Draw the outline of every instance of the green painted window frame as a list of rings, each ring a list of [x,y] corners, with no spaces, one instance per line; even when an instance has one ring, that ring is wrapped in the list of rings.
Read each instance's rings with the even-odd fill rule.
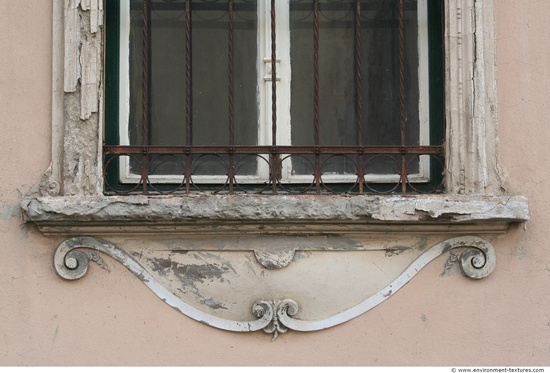
[[[428,0],[429,85],[429,122],[430,145],[444,145],[446,128],[445,121],[445,84],[444,61],[444,2],[437,0]],[[105,8],[105,107],[104,146],[115,146],[120,144],[118,121],[119,105],[119,67],[120,53],[119,49],[120,31],[120,5],[118,0],[106,1]],[[441,155],[440,162],[430,161],[430,181],[416,184],[414,189],[408,188],[407,192],[420,192],[443,193],[445,158]],[[120,191],[131,190],[119,181],[118,166],[114,166],[115,171],[106,176],[107,183]],[[392,184],[377,183],[381,194],[390,188]],[[349,190],[349,184],[343,184],[333,187],[336,192]],[[157,186],[159,190],[172,190],[174,185],[166,184]],[[204,190],[215,189],[220,185],[208,185]],[[104,155],[103,165],[113,156]],[[111,194],[108,190],[104,190],[104,194]],[[251,189],[255,186],[251,185]]]

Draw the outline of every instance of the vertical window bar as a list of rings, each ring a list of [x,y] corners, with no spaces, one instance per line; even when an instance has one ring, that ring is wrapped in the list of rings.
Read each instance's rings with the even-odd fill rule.
[[[355,55],[356,59],[355,63],[356,71],[356,96],[357,134],[358,156],[358,167],[357,174],[359,186],[359,193],[364,194],[364,181],[363,158],[363,153],[362,149],[363,143],[363,118],[362,95],[362,67],[361,50],[362,46],[361,31],[361,0],[356,0],[355,23]]]
[[[142,129],[142,157],[141,174],[143,193],[147,193],[148,175],[148,151],[147,147],[149,144],[150,110],[151,96],[150,94],[151,72],[150,53],[151,41],[150,35],[151,29],[150,21],[151,11],[149,0],[143,0],[143,13],[142,36],[142,43],[143,47],[142,56]]]
[[[313,56],[314,56],[313,60],[314,66],[313,65],[314,81],[314,99],[313,97],[314,105],[314,143],[317,149],[320,144],[320,126],[319,93],[319,0],[314,0],[313,21],[314,51]],[[315,153],[315,164],[314,177],[316,188],[316,193],[320,195],[320,180],[321,176],[320,155],[317,150]]]
[[[234,144],[234,82],[233,47],[233,0],[229,0],[228,29],[228,102],[229,124],[229,143],[230,147],[229,158],[229,168],[228,172],[229,184],[229,193],[234,194],[234,181],[235,175],[233,151]]]
[[[276,74],[276,23],[275,4],[275,0],[271,0],[271,62],[272,94],[272,136],[271,175],[273,193],[277,195],[277,186],[278,172],[280,165],[280,156],[277,151],[277,113]]]
[[[406,154],[403,147],[406,145],[406,114],[405,67],[405,48],[404,15],[404,0],[399,0],[398,18],[399,28],[399,71],[400,93],[400,121],[401,143],[403,149],[401,153],[401,177],[402,193],[406,195],[407,184],[406,186],[407,176]]]
[[[191,155],[188,147],[191,145],[191,135],[192,137],[191,128],[192,124],[191,122],[192,118],[191,111],[191,0],[186,0],[185,11],[185,85],[186,85],[185,89],[186,111],[185,115],[186,137],[186,142],[187,148],[185,166],[185,175],[186,193],[190,193],[191,173]]]

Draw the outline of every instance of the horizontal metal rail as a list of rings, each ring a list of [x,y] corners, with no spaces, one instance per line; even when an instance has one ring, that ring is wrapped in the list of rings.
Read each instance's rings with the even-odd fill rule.
[[[350,154],[388,154],[411,155],[444,155],[444,146],[420,146],[406,145],[384,146],[301,146],[281,145],[273,146],[269,145],[263,146],[245,146],[241,145],[229,146],[128,146],[119,145],[121,146],[104,146],[103,151],[105,155],[125,155],[138,154],[142,155],[153,154],[223,154],[277,154],[281,155],[294,154],[323,154],[327,155]]]

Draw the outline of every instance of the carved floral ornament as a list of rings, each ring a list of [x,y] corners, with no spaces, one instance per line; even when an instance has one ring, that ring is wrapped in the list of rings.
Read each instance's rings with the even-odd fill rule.
[[[54,1],[52,164],[41,182],[41,197],[30,196],[21,202],[25,218],[45,234],[71,236],[57,248],[54,258],[55,267],[60,276],[69,280],[79,279],[87,273],[90,261],[109,271],[102,256],[107,255],[126,267],[163,301],[191,318],[224,330],[243,332],[262,330],[276,337],[287,330],[314,331],[338,325],[363,314],[395,294],[423,268],[442,255],[448,255],[443,273],[459,268],[465,276],[476,280],[488,276],[496,266],[496,254],[489,240],[508,231],[510,225],[529,220],[528,202],[524,197],[501,195],[506,189],[504,176],[498,164],[494,110],[495,101],[492,0],[448,0],[445,7],[446,89],[445,96],[447,135],[445,189],[448,194],[420,196],[331,196],[314,198],[306,196],[190,196],[186,197],[104,196],[100,169],[103,95],[103,1],[89,0]]]

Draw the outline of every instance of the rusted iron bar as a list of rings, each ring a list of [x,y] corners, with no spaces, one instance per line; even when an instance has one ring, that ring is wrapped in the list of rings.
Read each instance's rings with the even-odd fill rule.
[[[151,67],[150,58],[151,39],[150,35],[151,29],[151,24],[150,20],[151,12],[150,4],[149,0],[143,0],[143,9],[142,16],[143,20],[142,27],[142,106],[142,123],[141,127],[142,145],[146,147],[149,143],[149,136],[151,97],[150,93],[151,79]],[[147,193],[148,175],[147,154],[142,154],[142,171],[141,169],[143,193]]]
[[[271,64],[272,94],[272,147],[277,147],[277,112],[276,71],[276,19],[275,0],[271,0]],[[271,173],[271,177],[273,193],[277,195],[277,182],[279,171],[279,165],[276,159],[277,154],[272,152]]]
[[[234,133],[234,81],[233,48],[233,0],[229,0],[228,27],[228,96],[229,130],[228,128],[229,136],[229,145],[232,146],[235,144]],[[234,182],[235,174],[233,153],[229,153],[229,168],[228,172],[229,186],[229,192],[234,193]]]
[[[314,105],[314,142],[315,146],[320,146],[320,119],[319,96],[319,22],[319,4],[318,0],[314,0],[313,21],[314,51],[313,53],[314,59],[313,74],[314,72],[314,93],[313,97]],[[321,173],[320,166],[320,153],[315,153],[315,167],[314,176],[317,194],[320,192]]]
[[[185,115],[186,141],[186,145],[190,146],[192,142],[192,134],[191,130],[192,126],[192,99],[191,84],[192,80],[191,73],[191,17],[191,0],[186,0],[185,17],[185,90],[186,110]],[[190,155],[186,155],[186,159],[185,176],[186,192],[190,193],[191,180],[190,182],[192,172]]]
[[[202,0],[193,2],[193,10],[198,11],[210,11],[223,12],[227,10],[227,3],[217,0]],[[173,0],[161,0],[152,2],[152,10],[157,11],[185,11],[185,1],[181,2]],[[307,12],[311,11],[311,4],[306,1],[297,1],[291,0],[289,7],[291,11],[298,11]],[[332,0],[323,3],[323,10],[330,11],[347,9],[347,5],[343,1]],[[245,2],[239,3],[234,3],[234,10],[238,11],[257,12],[256,4],[249,0]],[[362,9],[367,10],[375,11],[379,10],[380,5],[375,1],[367,1],[363,0]],[[414,10],[418,5],[412,1],[405,2],[405,10]],[[130,10],[140,10],[141,8],[139,1],[130,1]]]
[[[404,7],[404,0],[399,0],[398,18],[399,30],[399,74],[400,96],[400,121],[401,143],[403,147],[406,143],[406,95],[405,58],[405,52]],[[406,154],[402,154],[401,161],[401,177],[402,193],[406,194],[407,190],[406,181],[407,177]]]
[[[361,54],[362,50],[361,27],[361,0],[356,0],[355,19],[355,53],[356,59],[355,63],[356,79],[356,111],[357,143],[360,148],[363,143],[363,118],[362,95],[362,63]],[[358,175],[359,193],[363,195],[364,187],[363,153],[362,152],[358,154]]]

